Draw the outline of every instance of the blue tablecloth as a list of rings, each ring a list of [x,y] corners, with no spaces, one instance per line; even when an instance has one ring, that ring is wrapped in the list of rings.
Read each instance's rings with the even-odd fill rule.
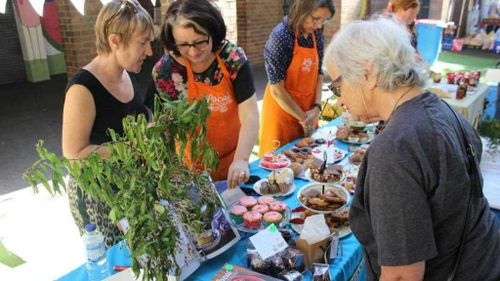
[[[343,255],[338,257],[332,261],[330,267],[332,280],[342,281],[350,279],[357,270],[358,280],[365,280],[364,275],[364,264],[362,263],[363,251],[361,246],[354,236],[351,234],[340,240]],[[225,263],[229,263],[237,265],[247,266],[246,251],[249,235],[242,232],[242,239],[234,246],[215,258],[204,263],[188,280],[209,280],[222,268]],[[131,262],[129,256],[129,252],[125,244],[121,242],[108,250],[107,254],[110,268],[116,265],[123,266],[130,266]],[[85,264],[57,280],[61,281],[88,281]],[[300,206],[297,197],[297,193],[300,188],[309,182],[305,180],[295,179],[296,188],[295,193],[283,199],[292,209]],[[259,167],[257,160],[250,164],[250,174],[259,176],[263,179],[270,172]],[[333,126],[342,123],[340,118],[327,124],[326,126]],[[345,150],[348,150],[348,145],[338,142],[336,145]],[[280,149],[281,151],[291,147],[297,142],[295,141]],[[311,272],[305,272],[306,280],[311,280]]]
[[[356,280],[365,280],[365,275],[364,264],[362,263],[363,249],[355,237],[351,234],[340,240],[343,255],[333,260],[330,267],[331,275],[332,280],[342,281],[351,279],[356,271],[357,276]],[[225,263],[247,266],[246,253],[246,249],[249,235],[242,233],[242,240],[225,252],[217,257],[206,262],[196,271],[192,274],[188,280],[210,280]],[[131,262],[128,250],[123,241],[108,250],[108,260],[111,269],[114,265],[124,266],[130,266]],[[59,279],[59,281],[88,281],[85,265],[83,265]],[[297,193],[300,188],[309,182],[305,180],[295,179],[296,188],[294,195],[287,196],[284,200],[292,209],[301,205],[297,199]],[[257,160],[250,164],[250,174],[259,176],[263,179],[270,172],[259,167]],[[333,126],[338,125],[342,122],[339,117],[325,126]],[[344,150],[348,150],[348,145],[337,141],[335,145]],[[298,141],[295,141],[280,149],[280,151],[287,149],[293,146]],[[311,272],[305,272],[305,280],[311,280]],[[500,211],[494,210],[498,218],[500,219]]]

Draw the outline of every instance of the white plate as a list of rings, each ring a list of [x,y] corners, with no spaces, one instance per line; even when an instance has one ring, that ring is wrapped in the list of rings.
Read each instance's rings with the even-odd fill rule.
[[[262,160],[263,161],[262,159],[259,163],[259,167],[263,168],[264,169],[272,171],[276,171],[284,168],[290,167],[291,163],[292,162],[288,159],[285,160],[288,162],[287,166],[274,169],[265,167],[261,165]]]
[[[366,131],[366,132],[368,135],[368,139],[364,141],[363,141],[352,142],[348,140],[343,140],[339,138],[335,138],[338,140],[345,143],[352,144],[356,144],[356,145],[369,143],[373,140],[375,136],[373,132],[369,131]]]
[[[331,126],[327,127],[324,127],[319,129],[314,133],[312,134],[312,138],[314,139],[318,139],[322,138],[326,140],[328,140],[330,137],[332,140],[336,138],[337,127],[335,126]]]
[[[323,155],[325,150],[327,153],[327,160],[328,160],[327,164],[333,164],[345,158],[348,152],[331,145],[329,147],[325,144],[312,149],[311,154],[316,158],[322,161],[324,160]]]
[[[307,169],[304,174],[306,179],[313,182],[323,184],[333,184],[344,181],[346,177],[345,173],[343,170],[342,173],[341,177],[338,181],[334,182],[322,182],[314,180],[311,176],[311,172],[310,169]]]
[[[347,207],[349,202],[350,197],[350,193],[343,187],[339,185],[335,184],[317,183],[311,183],[301,188],[297,195],[297,198],[301,205],[305,208],[313,212],[320,214],[327,214],[336,212],[341,211]],[[314,189],[321,191],[324,185],[326,191],[327,189],[334,190],[335,190],[339,192],[344,198],[346,203],[335,210],[326,211],[322,210],[317,210],[307,206],[300,200],[301,195],[309,190]]]
[[[295,184],[293,182],[288,192],[284,193],[268,194],[261,193],[260,188],[261,184],[264,182],[268,182],[268,181],[267,177],[256,182],[253,186],[254,191],[260,195],[266,195],[274,197],[282,197],[287,196],[294,193],[294,192],[296,188]]]
[[[341,226],[341,227],[337,229],[339,233],[339,238],[343,238],[347,236],[352,233],[352,232],[349,226]],[[298,234],[300,235],[302,231],[303,227],[303,224],[298,224],[290,223],[291,228]],[[295,218],[299,218],[301,213],[302,212],[297,212],[299,213],[292,213],[292,219]]]

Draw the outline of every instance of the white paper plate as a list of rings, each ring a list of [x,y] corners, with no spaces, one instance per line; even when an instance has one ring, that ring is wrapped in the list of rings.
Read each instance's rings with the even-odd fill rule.
[[[259,167],[260,167],[267,170],[274,171],[275,171],[289,167],[290,167],[291,163],[292,162],[288,159],[285,160],[288,162],[287,166],[274,169],[262,166],[261,164],[262,160],[259,162]]]
[[[345,143],[358,145],[363,144],[369,143],[373,140],[375,136],[373,132],[369,131],[367,131],[368,138],[367,140],[354,142],[348,140],[344,140],[337,138],[336,139],[340,141]]]
[[[326,150],[327,154],[327,160],[328,160],[327,164],[333,164],[338,162],[344,158],[345,158],[348,153],[347,151],[338,148],[332,145],[328,147],[326,144],[324,144],[312,149],[311,154],[316,158],[322,161],[324,161],[323,155]]]
[[[297,199],[303,207],[313,212],[320,214],[327,214],[342,211],[348,206],[350,198],[350,194],[348,190],[341,186],[336,184],[316,183],[311,183],[301,188],[297,195]],[[306,205],[300,200],[301,196],[311,189],[315,189],[321,191],[324,185],[325,190],[334,190],[339,192],[344,198],[346,203],[338,208],[338,209],[326,211],[322,210],[317,210],[310,207]]]
[[[352,233],[352,232],[349,226],[343,226],[337,229],[337,230],[339,233],[339,238],[343,238],[347,236]],[[303,227],[303,224],[298,224],[290,223],[291,228],[298,234],[300,235],[302,231]],[[301,217],[300,216],[301,212],[297,212],[299,213],[292,213],[292,219]]]
[[[268,181],[267,177],[256,182],[253,186],[254,191],[260,195],[266,195],[274,197],[284,197],[294,193],[294,192],[296,188],[295,184],[293,182],[288,192],[284,193],[269,194],[265,194],[260,191],[260,187],[263,182],[268,182]]]
[[[310,169],[307,169],[304,175],[307,180],[317,183],[324,184],[333,184],[344,181],[346,177],[345,173],[343,170],[342,173],[341,177],[338,181],[334,182],[322,182],[314,180],[311,176],[311,172]]]

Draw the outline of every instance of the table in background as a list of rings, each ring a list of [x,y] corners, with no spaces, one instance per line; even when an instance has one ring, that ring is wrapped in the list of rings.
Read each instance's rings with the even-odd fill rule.
[[[452,94],[452,98],[442,98],[449,104],[476,128],[478,128],[484,109],[484,100],[488,91],[488,85],[484,84],[479,84],[476,88],[474,92],[468,92],[466,96],[463,99],[459,100],[456,99],[454,93]]]
[[[351,280],[355,272],[357,273],[357,280],[365,280],[365,275],[363,259],[363,248],[354,236],[351,234],[340,240],[340,245],[343,255],[331,261],[330,266],[331,276],[332,280],[340,281]],[[218,256],[203,263],[187,280],[211,280],[215,275],[223,266],[226,263],[247,267],[247,257],[246,252],[248,239],[251,235],[240,232],[242,239],[234,246]],[[108,250],[108,260],[111,267],[118,265],[130,265],[129,253],[122,242]],[[293,194],[281,199],[292,209],[301,206],[297,198],[298,192],[302,187],[310,182],[306,180],[299,179],[295,179],[296,188]],[[57,281],[88,281],[85,265],[82,266],[62,277]],[[253,162],[249,165],[251,175],[256,175],[264,179],[270,171],[264,169],[259,166],[260,159]],[[342,118],[337,118],[326,125],[325,127],[340,125],[342,122]],[[336,146],[347,151],[349,145],[337,141]],[[293,147],[297,140],[281,148],[280,151]],[[311,280],[311,272],[304,273],[305,280]]]

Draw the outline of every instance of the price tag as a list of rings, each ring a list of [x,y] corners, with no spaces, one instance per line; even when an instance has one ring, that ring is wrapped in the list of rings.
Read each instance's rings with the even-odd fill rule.
[[[339,241],[339,233],[337,232],[336,231],[332,237],[332,240],[330,248],[330,260],[335,258],[337,257]]]
[[[249,238],[251,242],[262,259],[264,260],[282,251],[288,247],[288,245],[275,225],[271,224],[270,226]]]

